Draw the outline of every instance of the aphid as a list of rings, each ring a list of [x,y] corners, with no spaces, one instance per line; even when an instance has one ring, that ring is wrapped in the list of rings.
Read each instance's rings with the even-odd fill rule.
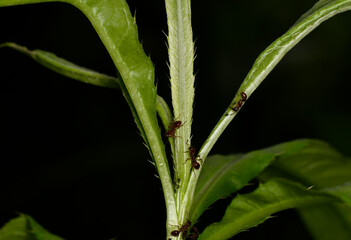
[[[182,122],[180,121],[173,121],[175,122],[171,122],[168,128],[168,130],[165,134],[166,137],[174,137],[172,138],[176,137],[175,133],[177,129],[178,129],[182,126]]]
[[[241,92],[241,96],[243,101],[246,101],[247,99],[247,94],[245,92]]]

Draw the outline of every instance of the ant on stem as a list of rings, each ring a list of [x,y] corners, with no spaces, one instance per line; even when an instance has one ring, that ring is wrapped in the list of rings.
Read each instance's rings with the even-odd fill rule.
[[[174,121],[170,123],[168,127],[168,131],[165,134],[165,135],[167,138],[172,137],[172,138],[176,137],[175,133],[177,129],[178,129],[185,124],[183,122],[183,125],[181,121]]]
[[[195,147],[191,146],[190,146],[188,151],[186,152],[189,152],[190,158],[192,164],[192,168],[197,170],[198,169],[199,169],[201,165],[200,164],[197,160],[198,157],[200,161],[201,159],[200,160],[199,155],[196,154],[196,150]],[[187,160],[189,160],[188,158]]]
[[[199,237],[199,233],[198,229],[194,226],[193,226],[190,231],[190,233],[187,237],[186,239],[195,240]]]
[[[180,236],[178,235],[182,232],[186,232],[191,225],[191,221],[189,219],[185,224],[180,227],[179,230],[175,230],[171,232],[171,235],[175,237]]]
[[[241,92],[240,95],[241,95],[241,99],[239,100],[237,104],[236,103],[236,102],[233,103],[234,107],[230,106],[230,107],[234,112],[238,112],[243,104],[247,99],[247,94],[245,92]],[[227,116],[230,114],[225,115]]]

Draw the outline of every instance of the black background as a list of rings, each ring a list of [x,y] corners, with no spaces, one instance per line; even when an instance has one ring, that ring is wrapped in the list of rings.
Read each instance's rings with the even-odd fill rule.
[[[160,181],[155,177],[154,167],[147,161],[150,157],[139,136],[130,112],[121,93],[117,90],[105,89],[80,83],[58,75],[42,67],[27,57],[10,49],[0,49],[1,82],[0,93],[0,141],[0,225],[16,216],[16,212],[23,212],[31,215],[49,230],[69,240],[90,239],[164,239],[165,209]],[[324,23],[292,50],[254,93],[240,113],[217,142],[212,152],[224,154],[247,151],[298,138],[317,138],[329,142],[346,155],[351,155],[349,140],[351,133],[351,112],[349,108],[351,37],[351,13],[343,13]],[[282,34],[306,11],[314,4],[314,0],[297,1],[293,0],[201,1],[192,2],[194,37],[196,41],[196,88],[193,130],[193,142],[196,147],[200,146],[233,97],[236,90],[261,51]],[[0,42],[11,41],[24,45],[30,48],[47,50],[76,63],[112,75],[116,74],[113,63],[88,20],[74,7],[61,3],[52,3],[0,8]],[[163,96],[167,102],[171,102],[168,76],[166,38],[164,34],[167,30],[164,1],[129,0],[131,11],[136,14],[141,43],[155,65],[159,95]],[[311,239],[293,211],[284,211],[280,216],[250,231],[238,235],[235,239],[295,239]],[[212,216],[212,220],[218,220],[219,216]]]

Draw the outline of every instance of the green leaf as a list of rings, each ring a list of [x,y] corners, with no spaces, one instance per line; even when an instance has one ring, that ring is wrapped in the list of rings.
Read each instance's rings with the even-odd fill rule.
[[[319,204],[297,209],[300,215],[305,224],[312,235],[317,240],[347,240],[351,239],[351,207],[345,205],[337,204]]]
[[[226,128],[234,118],[238,112],[233,111],[232,109],[242,98],[241,93],[245,92],[248,99],[267,76],[287,53],[307,35],[320,25],[321,23],[338,14],[346,11],[351,10],[351,0],[321,0],[315,4],[313,8],[307,12],[284,34],[267,47],[257,58],[248,74],[245,78],[230,104],[210,134],[200,151],[199,154],[205,159],[216,142]],[[197,180],[195,176],[192,180],[196,182]]]
[[[207,227],[201,235],[200,234],[199,240],[210,239],[222,240],[227,239],[247,229],[255,226],[267,220],[272,214],[286,209],[305,206],[318,203],[329,202],[341,202],[338,198],[330,194],[309,189],[300,184],[283,179],[272,179],[267,182],[259,186],[254,192],[242,195],[237,195],[227,209],[223,218],[220,222],[214,223]]]
[[[87,16],[103,42],[123,79],[126,91],[124,94],[129,96],[134,109],[140,120],[141,133],[145,133],[144,138],[147,138],[146,142],[148,143],[149,139],[158,140],[156,145],[161,148],[163,147],[156,117],[156,88],[154,84],[154,69],[151,61],[145,54],[139,42],[137,29],[135,20],[131,15],[128,5],[125,0],[110,0],[106,1],[98,0],[94,1],[84,0],[68,0],[64,1],[77,7]],[[5,6],[43,2],[51,2],[42,0],[0,0],[0,6]],[[162,157],[162,150],[158,153]],[[48,64],[47,60],[42,63]]]
[[[158,125],[156,114],[156,87],[154,83],[154,68],[150,58],[146,56],[139,41],[137,28],[135,19],[132,16],[128,5],[125,0],[61,0],[75,6],[83,12],[90,21],[104,44],[121,76],[122,77],[121,88],[131,108],[135,119],[156,164],[164,192],[168,212],[167,219],[170,224],[177,224],[176,203],[175,205],[174,191],[171,176],[161,135],[161,131]],[[52,2],[52,0],[0,0],[0,7],[24,4],[46,2]]]
[[[204,165],[196,190],[191,213],[189,217],[191,221],[195,222],[202,213],[212,204],[216,201],[233,193],[239,190],[262,171],[276,158],[282,156],[289,156],[294,154],[309,146],[312,142],[309,140],[299,140],[295,141],[284,143],[271,147],[260,150],[253,151],[247,154],[223,156],[219,155],[210,156]]]
[[[121,79],[114,77],[83,67],[59,57],[52,53],[42,50],[30,50],[24,46],[19,45],[11,42],[0,44],[0,48],[3,47],[8,47],[18,51],[30,57],[45,67],[57,73],[72,79],[85,83],[101,87],[105,87],[109,88],[120,89]],[[157,96],[157,111],[163,123],[166,130],[168,129],[168,125],[173,119],[171,112],[167,104],[161,96]],[[174,139],[169,138],[170,141]],[[119,73],[116,74],[119,76]]]
[[[298,20],[288,31],[264,50],[256,60],[253,66],[240,87],[236,96],[233,101],[237,101],[241,98],[240,93],[245,91],[248,97],[252,94],[252,93],[288,52],[307,35],[323,22],[340,13],[351,10],[351,0],[320,0],[307,12],[302,16]]]
[[[58,57],[53,53],[41,50],[30,50],[23,46],[19,45],[15,43],[8,42],[6,43],[0,44],[0,48],[3,47],[8,47],[18,51],[30,57],[45,67],[57,73],[72,79],[85,83],[97,86],[111,88],[120,89],[121,87],[127,102],[130,107],[136,123],[141,132],[141,135],[146,143],[148,148],[148,142],[144,131],[138,115],[130,97],[123,83],[120,79],[97,72],[93,70],[82,67],[75,64],[62,58]],[[170,111],[165,101],[159,96],[157,96],[157,111],[159,114],[161,119],[165,118],[167,107],[169,112],[166,113],[170,115]]]
[[[242,92],[246,93],[247,100],[251,95],[268,75],[288,52],[307,35],[323,22],[340,13],[351,10],[351,0],[321,0],[316,3],[313,8],[304,14],[289,30],[270,45],[259,55],[248,74],[245,78],[227,109],[211,132],[209,136],[201,148],[198,154],[205,160],[214,145],[223,132],[236,115],[238,111],[233,111],[233,109],[240,100],[242,100]],[[195,171],[190,178],[190,183],[185,196],[195,196],[196,186],[200,174],[195,175]]]
[[[311,140],[309,146],[303,149],[299,152],[295,154],[287,156],[283,155],[277,158],[275,162],[261,175],[261,179],[267,179],[270,177],[283,176],[300,182],[307,186],[310,186],[317,189],[323,189],[327,191],[331,191],[341,197],[345,197],[346,201],[350,195],[349,186],[351,183],[351,159],[342,155],[327,143],[316,140]]]
[[[63,240],[63,238],[57,236],[52,234],[46,230],[40,225],[31,217],[22,213],[20,216],[11,220],[0,229],[0,239],[3,240]]]
[[[351,159],[343,156],[327,143],[321,141],[313,140],[308,147],[293,155],[287,156],[282,155],[269,167],[261,174],[260,179],[267,179],[278,176],[288,178],[302,183],[307,186],[311,186],[314,189],[321,189],[341,198],[348,206],[341,207],[336,205],[331,204],[327,205],[299,209],[298,210],[307,227],[316,239],[320,240],[328,239],[328,236],[334,236],[332,239],[338,240],[351,239],[351,190],[350,186],[351,182]],[[330,227],[325,228],[326,225]]]
[[[42,65],[55,72],[70,78],[86,83],[98,86],[110,88],[120,88],[120,79],[96,72],[96,71],[79,66],[62,58],[58,57],[54,54],[46,51],[40,50],[32,50],[32,51],[25,47],[14,43],[9,42],[7,43],[0,44],[0,47],[8,47],[18,51],[27,55]]]

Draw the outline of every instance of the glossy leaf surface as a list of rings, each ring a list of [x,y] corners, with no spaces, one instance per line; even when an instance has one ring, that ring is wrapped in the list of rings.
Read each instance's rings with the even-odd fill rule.
[[[11,220],[0,229],[0,239],[3,240],[63,240],[63,238],[57,236],[52,234],[46,230],[40,225],[31,217],[27,215],[21,214],[20,216]]]
[[[190,214],[190,218],[193,222],[212,204],[221,198],[226,197],[242,188],[262,171],[275,159],[281,156],[289,156],[295,154],[305,148],[308,148],[311,143],[311,140],[300,140],[279,144],[265,149],[254,151],[246,154],[225,156],[219,155],[209,156],[204,166],[196,189],[194,203],[192,210]]]
[[[240,232],[255,226],[267,220],[272,214],[286,209],[305,206],[307,205],[326,202],[338,202],[341,200],[327,193],[317,191],[309,189],[297,183],[283,179],[272,179],[267,182],[259,186],[254,192],[242,195],[237,195],[228,207],[222,220],[219,222],[212,224],[204,230],[199,239],[213,239],[220,240],[228,239]]]
[[[350,192],[351,176],[351,159],[342,155],[327,143],[321,141],[313,140],[309,147],[304,149],[296,154],[288,156],[281,156],[261,175],[261,179],[267,179],[278,176],[283,176],[300,182],[307,186],[311,186],[314,189],[323,189],[343,199],[349,206],[344,206],[331,204],[304,208],[298,210],[311,233],[318,240],[324,240],[331,236],[336,240],[351,239],[351,196]]]
[[[284,175],[286,177],[300,182],[307,186],[310,186],[317,189],[323,189],[327,191],[330,189],[333,194],[336,194],[341,197],[344,196],[346,197],[350,195],[349,190],[349,186],[351,183],[351,159],[342,155],[327,143],[316,140],[312,140],[308,148],[305,148],[301,151],[295,154],[288,156],[283,155],[276,159],[273,165],[266,170],[261,176],[262,179],[271,177]]]

